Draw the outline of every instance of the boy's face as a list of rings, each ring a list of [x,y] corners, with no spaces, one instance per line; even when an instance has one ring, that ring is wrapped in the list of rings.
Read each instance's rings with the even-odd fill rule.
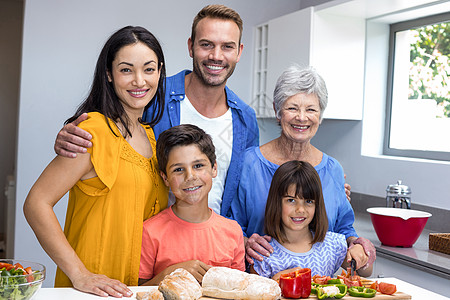
[[[201,151],[197,145],[188,145],[186,146],[178,146],[172,149],[169,155],[166,170],[167,176],[161,171],[161,175],[165,183],[172,191],[176,198],[177,205],[190,204],[188,205],[196,204],[203,201],[208,204],[208,194],[212,186],[212,178],[217,177],[217,172],[216,163],[212,166],[207,156]]]

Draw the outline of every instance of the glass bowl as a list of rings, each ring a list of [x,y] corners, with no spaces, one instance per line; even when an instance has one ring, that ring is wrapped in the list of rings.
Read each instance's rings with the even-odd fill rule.
[[[8,259],[0,259],[0,300],[29,300],[35,295],[40,288],[45,278],[46,272],[45,266],[41,264],[24,260]],[[22,267],[23,272],[17,270],[17,267]],[[11,265],[15,267],[11,270]]]

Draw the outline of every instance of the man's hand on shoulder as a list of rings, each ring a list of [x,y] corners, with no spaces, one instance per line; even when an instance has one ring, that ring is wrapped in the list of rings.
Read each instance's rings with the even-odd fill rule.
[[[77,155],[77,153],[84,153],[88,150],[86,148],[92,147],[92,142],[89,142],[92,138],[91,134],[84,130],[78,127],[79,124],[87,119],[87,113],[84,113],[72,122],[64,126],[59,132],[55,141],[54,150],[58,155],[71,158],[75,158]]]

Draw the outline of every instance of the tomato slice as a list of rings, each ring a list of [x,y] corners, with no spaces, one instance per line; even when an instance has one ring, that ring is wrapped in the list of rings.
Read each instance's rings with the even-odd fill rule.
[[[10,270],[13,266],[13,265],[8,263],[0,262],[0,269],[5,268],[6,270]]]
[[[323,284],[327,284],[328,280],[332,279],[331,278],[330,276],[324,276],[314,275],[313,277],[313,281],[318,284],[325,285]]]
[[[378,281],[376,281],[372,283],[370,287],[372,289],[379,291],[378,285]]]
[[[19,263],[17,263],[12,266],[16,269],[20,269],[18,268],[23,269],[24,269],[22,265]]]
[[[392,295],[393,294],[397,291],[396,286],[397,285],[381,282],[378,284],[379,292],[380,292],[384,294]]]

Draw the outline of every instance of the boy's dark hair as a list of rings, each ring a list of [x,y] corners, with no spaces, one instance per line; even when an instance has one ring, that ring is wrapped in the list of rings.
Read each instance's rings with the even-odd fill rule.
[[[200,151],[206,155],[213,166],[216,160],[215,148],[211,138],[203,129],[191,124],[183,124],[181,125],[175,126],[161,133],[158,138],[156,148],[156,153],[159,166],[162,172],[167,175],[166,169],[169,155],[173,148],[180,146],[197,145]]]
[[[296,189],[295,196],[304,199],[315,200],[315,214],[313,219],[309,225],[309,229],[315,233],[311,244],[324,241],[328,227],[328,220],[324,203],[320,178],[317,172],[312,165],[307,162],[294,160],[285,163],[278,168],[273,177],[269,191],[265,213],[264,229],[265,233],[282,243],[287,242],[286,234],[283,228],[282,217],[282,200],[288,193],[289,187],[294,185]]]

